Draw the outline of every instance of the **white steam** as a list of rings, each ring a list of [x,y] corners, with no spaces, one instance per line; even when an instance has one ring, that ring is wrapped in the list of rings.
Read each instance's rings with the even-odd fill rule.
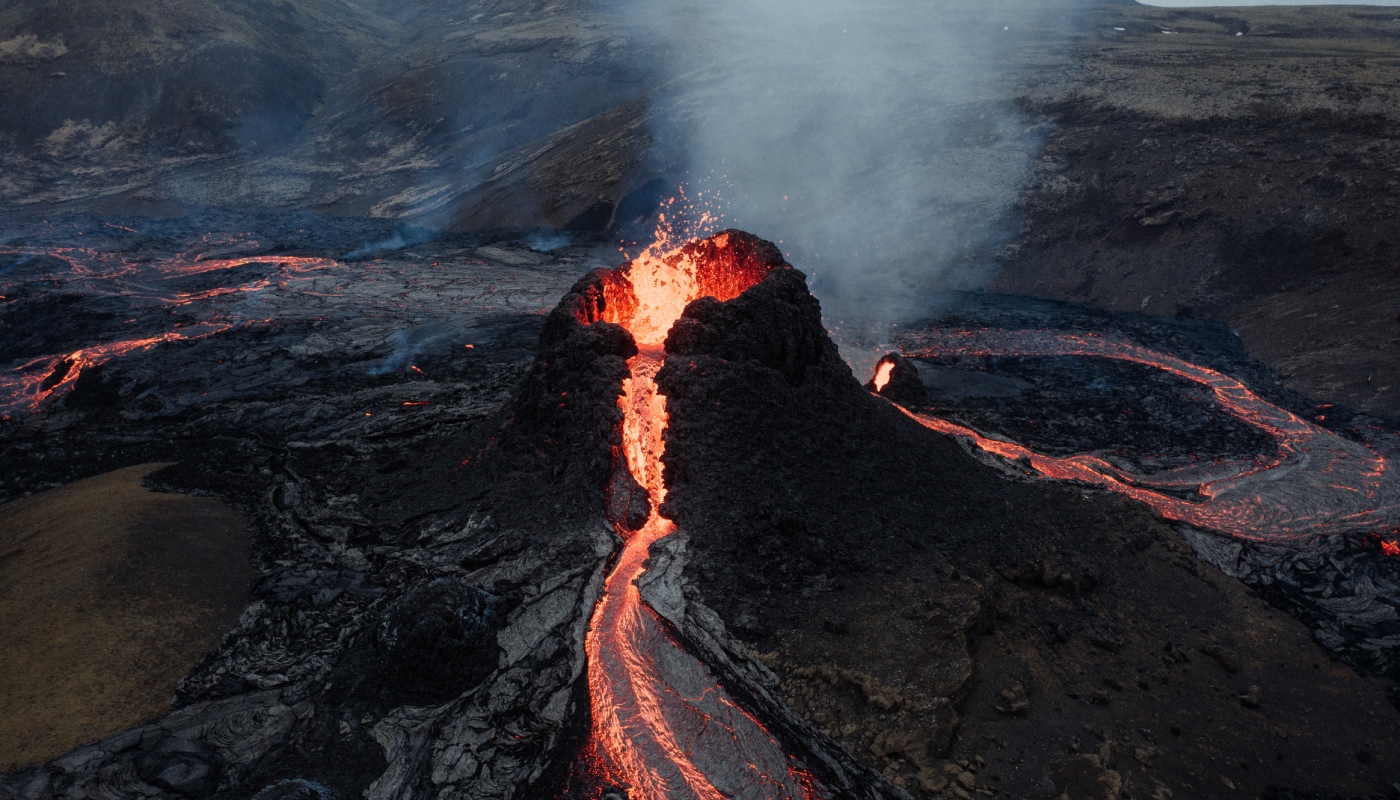
[[[780,243],[788,258],[807,273],[831,320],[883,324],[917,312],[920,290],[977,287],[986,280],[999,248],[1013,228],[1012,205],[1043,135],[1013,104],[1017,83],[1027,79],[1026,55],[1041,58],[1063,40],[1057,30],[1066,14],[1030,4],[957,4],[941,0],[892,0],[876,4],[843,0],[709,0],[703,3],[630,0],[629,10],[655,46],[664,82],[656,93],[655,136],[678,150],[692,186],[717,190],[730,223]]]

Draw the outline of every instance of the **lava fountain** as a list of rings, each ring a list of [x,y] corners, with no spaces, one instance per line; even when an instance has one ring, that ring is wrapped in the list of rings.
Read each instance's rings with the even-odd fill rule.
[[[621,325],[631,333],[640,352],[628,361],[631,376],[623,386],[623,454],[628,470],[649,496],[650,510],[646,523],[633,532],[617,526],[625,543],[595,608],[585,643],[592,718],[591,769],[600,779],[627,787],[631,800],[754,798],[777,800],[814,797],[811,778],[784,750],[760,722],[729,695],[706,666],[683,648],[664,621],[644,602],[637,586],[653,543],[676,532],[674,524],[657,512],[667,493],[661,465],[667,421],[666,402],[654,379],[665,358],[664,337],[689,302],[707,295],[725,302],[759,282],[772,266],[752,256],[757,239],[737,231],[729,231],[670,250],[663,241],[611,274],[605,279],[600,319]]]

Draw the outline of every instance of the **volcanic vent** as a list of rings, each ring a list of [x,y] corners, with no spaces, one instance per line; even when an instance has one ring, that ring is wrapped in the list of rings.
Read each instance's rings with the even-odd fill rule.
[[[765,302],[746,299],[749,292],[798,291],[810,301],[809,323],[820,323],[803,276],[786,263],[774,245],[739,231],[728,230],[669,252],[656,246],[622,268],[596,271],[578,284],[560,306],[576,323],[607,330],[614,324],[628,331],[637,346],[622,384],[620,446],[614,450],[614,472],[608,483],[608,511],[623,543],[605,583],[586,640],[591,728],[564,792],[569,795],[596,794],[610,786],[625,789],[632,798],[815,798],[831,794],[824,786],[880,795],[880,782],[792,716],[764,688],[773,680],[740,649],[729,647],[716,619],[685,600],[678,586],[684,551],[673,522],[661,514],[667,491],[663,465],[668,417],[665,396],[657,389],[658,372],[670,368],[667,354],[684,354],[704,337],[705,322],[726,311],[729,300],[742,316]],[[836,353],[828,339],[823,347],[797,347],[778,354],[790,370],[800,371],[817,356]],[[784,319],[760,319],[778,337],[791,336]],[[787,747],[760,717],[776,718]]]

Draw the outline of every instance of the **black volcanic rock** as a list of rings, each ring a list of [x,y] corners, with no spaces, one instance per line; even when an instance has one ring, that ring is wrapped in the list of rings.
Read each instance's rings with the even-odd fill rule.
[[[820,305],[807,289],[803,273],[791,268],[773,270],[758,284],[733,300],[723,303],[711,297],[701,298],[689,304],[666,338],[667,354],[678,356],[712,356],[728,361],[748,361],[776,370],[790,385],[799,386],[809,380],[809,371],[828,374],[850,373],[821,323]]]
[[[161,481],[162,487],[228,493],[244,508],[254,529],[254,554],[263,573],[237,626],[177,685],[174,711],[146,725],[104,738],[52,763],[0,778],[0,797],[142,796],[176,798],[214,793],[241,800],[268,786],[303,794],[318,785],[340,797],[357,797],[372,786],[389,796],[435,791],[476,798],[516,796],[538,786],[574,728],[584,670],[583,637],[616,536],[606,515],[620,435],[618,400],[634,343],[619,326],[578,318],[573,310],[587,292],[585,280],[543,327],[534,364],[505,374],[518,378],[516,391],[487,406],[439,396],[421,407],[409,402],[347,409],[340,429],[315,435],[315,446],[277,444],[281,457],[243,440],[207,446]],[[348,398],[386,382],[362,367],[343,369],[337,389]],[[385,493],[401,495],[409,513],[394,520],[376,510]],[[278,415],[312,417],[317,407],[292,398]]]
[[[211,794],[216,787],[221,760],[215,752],[199,740],[172,736],[164,738],[159,744],[142,753],[136,760],[137,774],[147,783],[185,795],[197,797]]]
[[[601,318],[605,302],[603,288],[610,272],[598,269],[575,284],[544,323],[534,364],[516,394],[507,428],[511,441],[535,452],[530,457],[548,462],[548,468],[566,472],[602,492],[614,463],[613,451],[620,443],[621,410],[616,406],[623,380],[630,374],[626,361],[638,351],[628,331]]]
[[[482,590],[444,576],[411,591],[384,612],[373,636],[364,639],[364,647],[344,660],[332,674],[331,682],[344,688],[339,694],[354,704],[376,706],[382,713],[399,705],[435,705],[453,699],[481,683],[494,670],[500,654],[494,639],[501,626],[501,600]]]
[[[1077,487],[1011,480],[972,458],[955,440],[926,430],[859,385],[817,329],[804,326],[818,311],[793,271],[780,270],[729,303],[693,302],[668,339],[668,358],[658,377],[670,418],[664,462],[669,493],[662,509],[684,535],[686,597],[710,605],[781,678],[779,693],[787,707],[898,786],[935,797],[957,779],[963,789],[994,785],[1005,794],[1035,796],[1053,783],[1052,763],[1089,724],[1151,729],[1201,727],[1203,718],[1240,714],[1234,694],[1210,691],[1210,677],[1163,664],[1164,645],[1200,649],[1209,638],[1199,626],[1206,619],[1245,662],[1274,663],[1279,646],[1307,665],[1319,654],[1307,631],[1286,616],[1244,601],[1245,587],[1199,567],[1191,545],[1144,507],[1121,497],[1086,496]],[[1173,745],[1190,758],[1159,758],[1151,763],[1160,780],[1190,783],[1190,763],[1210,758],[1206,747],[1273,759],[1247,725]],[[1347,714],[1313,714],[1316,733],[1298,753],[1345,752],[1337,737],[1357,740]],[[1270,686],[1302,700],[1338,673],[1291,670]],[[1289,781],[1310,779],[1290,758],[1269,764]],[[1004,692],[1031,703],[1024,718],[995,711],[1008,705]],[[661,542],[653,550],[653,559],[678,559],[682,544]],[[985,759],[984,769],[947,774],[944,759],[969,763]],[[911,365],[893,386],[908,389],[917,378]],[[1353,701],[1377,708],[1377,698],[1356,696]]]
[[[598,269],[578,281],[561,300],[544,324],[534,364],[514,397],[509,423],[510,441],[532,451],[528,455],[506,446],[517,457],[543,459],[549,473],[573,476],[568,479],[606,498],[605,506],[580,497],[584,507],[604,508],[609,519],[633,531],[645,523],[651,505],[646,492],[635,480],[618,454],[622,413],[617,404],[623,380],[630,375],[626,361],[638,352],[630,334],[622,326],[603,320],[607,310],[606,284],[618,282],[613,271]],[[511,459],[495,459],[508,470]]]
[[[1137,504],[1065,487],[1012,481],[972,459],[957,442],[922,429],[858,384],[820,328],[820,309],[796,271],[775,262],[762,282],[729,302],[696,301],[675,331],[661,377],[670,415],[665,465],[670,490],[664,510],[681,532],[658,543],[638,589],[679,638],[837,797],[935,797],[949,789],[948,757],[965,769],[951,778],[1012,796],[1040,797],[1051,784],[1050,764],[1074,741],[1095,751],[1106,737],[1165,741],[1149,775],[1184,791],[1222,751],[1258,767],[1230,772],[1237,785],[1343,786],[1359,794],[1390,773],[1399,738],[1382,686],[1339,665],[1323,667],[1307,630],[1201,564],[1180,536]],[[559,766],[575,756],[588,731],[584,636],[620,526],[633,525],[646,511],[613,451],[619,439],[617,402],[633,342],[608,316],[610,270],[581,280],[546,323],[531,363],[538,317],[488,329],[476,301],[451,294],[455,278],[435,285],[443,309],[472,321],[442,360],[398,376],[366,375],[366,366],[391,360],[359,332],[332,348],[325,337],[413,285],[400,281],[334,307],[323,327],[233,333],[109,362],[92,380],[117,391],[110,407],[37,414],[3,424],[12,494],[113,457],[183,462],[152,477],[163,490],[220,492],[248,515],[260,578],[241,621],[179,685],[171,713],[0,780],[0,797],[278,798],[385,797],[557,798]],[[167,398],[198,398],[234,373],[249,386],[146,415],[133,392],[160,383]],[[1239,687],[1233,675],[1201,667],[1199,651],[1215,642],[1239,654]],[[1235,698],[1267,674],[1267,722]],[[402,261],[384,276],[427,282],[437,274]],[[1153,792],[1136,766],[1122,773],[1134,797]],[[1005,691],[1031,704],[1023,715],[996,712]],[[321,381],[284,388],[299,369]],[[732,232],[716,253],[752,242]],[[274,314],[282,320],[305,317],[293,304]],[[1261,732],[1285,722],[1288,740]]]
[[[285,779],[275,784],[266,787],[253,796],[253,800],[337,800],[336,795],[328,788],[307,780],[299,779]]]

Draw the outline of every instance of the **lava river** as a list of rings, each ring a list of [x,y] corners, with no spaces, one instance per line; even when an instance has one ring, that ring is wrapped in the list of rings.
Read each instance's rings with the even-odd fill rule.
[[[1348,439],[1269,402],[1232,377],[1149,348],[1105,336],[1047,330],[963,330],[904,348],[911,358],[966,357],[1096,357],[1148,365],[1209,388],[1221,410],[1269,435],[1278,446],[1274,455],[1204,461],[1148,475],[1131,471],[1092,453],[1053,458],[1004,439],[992,437],[951,421],[905,411],[929,429],[965,438],[981,450],[1026,467],[1043,478],[1080,482],[1127,495],[1158,509],[1165,517],[1200,528],[1254,541],[1282,543],[1317,534],[1376,534],[1386,554],[1400,553],[1393,536],[1400,522],[1400,477],[1393,464],[1400,451],[1393,435],[1380,431],[1364,443]],[[875,383],[883,384],[891,372],[882,361]]]
[[[609,319],[630,330],[641,352],[629,361],[631,377],[625,384],[623,397],[625,458],[630,472],[651,498],[651,512],[644,526],[633,533],[619,528],[625,543],[594,612],[586,642],[593,731],[590,751],[598,778],[626,787],[630,800],[753,798],[813,798],[812,780],[753,715],[739,706],[704,665],[674,639],[667,624],[644,602],[634,581],[643,573],[651,544],[675,532],[675,525],[656,512],[666,493],[661,467],[667,417],[665,397],[658,392],[654,378],[664,359],[663,339],[688,302],[704,295],[729,300],[762,278],[762,272],[706,259],[704,253],[725,248],[725,233],[694,247],[668,252],[659,244],[620,271],[630,286],[608,294]]]

